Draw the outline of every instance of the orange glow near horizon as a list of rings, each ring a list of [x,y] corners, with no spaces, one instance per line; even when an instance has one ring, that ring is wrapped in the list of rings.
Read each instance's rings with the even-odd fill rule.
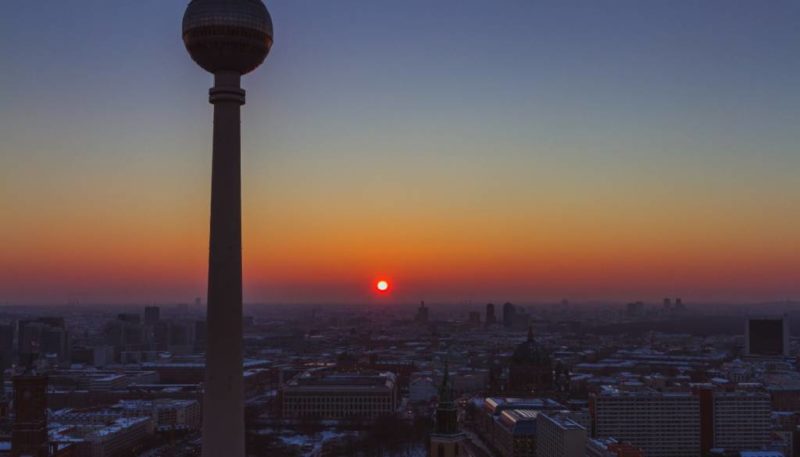
[[[371,206],[332,201],[340,206],[332,212],[327,200],[286,209],[273,201],[290,197],[263,193],[267,205],[247,204],[244,216],[244,260],[245,300],[251,303],[317,303],[368,302],[374,295],[415,304],[420,298],[436,301],[483,300],[612,300],[655,299],[661,296],[683,296],[686,301],[748,300],[794,297],[800,266],[800,252],[785,240],[796,240],[792,224],[774,225],[772,218],[748,218],[734,211],[708,215],[686,204],[684,218],[673,217],[679,211],[644,212],[648,217],[637,218],[634,210],[603,216],[601,208],[556,208],[540,200],[535,212],[501,212],[499,203],[480,213],[461,212],[442,214],[431,201],[425,206],[392,206],[391,211],[363,214],[354,208]],[[62,303],[75,299],[87,303],[186,302],[204,296],[207,267],[207,202],[198,197],[180,211],[170,211],[171,200],[146,206],[125,205],[123,210],[105,209],[103,218],[89,218],[98,208],[80,208],[73,213],[56,210],[34,211],[35,205],[19,205],[10,212],[15,224],[0,225],[0,235],[7,243],[0,260],[0,295],[5,302]],[[387,281],[387,291],[380,292],[378,282]],[[722,231],[720,225],[737,228]],[[426,224],[414,222],[424,216]],[[402,291],[393,287],[400,280]]]

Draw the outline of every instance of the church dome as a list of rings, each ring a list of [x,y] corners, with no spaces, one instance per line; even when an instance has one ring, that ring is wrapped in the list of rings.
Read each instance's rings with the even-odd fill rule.
[[[551,360],[549,355],[546,350],[539,345],[534,339],[532,334],[532,330],[529,330],[528,339],[517,347],[513,353],[511,360],[512,363],[518,365],[524,365],[543,366],[551,364]]]

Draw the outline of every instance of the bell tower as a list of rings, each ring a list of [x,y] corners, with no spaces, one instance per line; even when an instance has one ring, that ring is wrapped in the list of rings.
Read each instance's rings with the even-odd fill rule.
[[[436,418],[435,431],[431,434],[430,439],[429,457],[457,457],[465,455],[462,448],[465,438],[465,434],[460,432],[458,422],[458,410],[453,395],[451,383],[449,377],[449,369],[448,362],[445,361],[444,373],[442,383],[439,390],[438,406],[436,412]]]

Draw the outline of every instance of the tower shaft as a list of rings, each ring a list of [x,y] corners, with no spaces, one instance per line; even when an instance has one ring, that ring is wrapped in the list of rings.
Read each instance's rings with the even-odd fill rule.
[[[214,106],[213,148],[207,314],[208,332],[208,347],[206,353],[206,374],[204,390],[202,457],[244,457],[244,415],[242,329],[242,263],[241,220],[241,166],[240,107],[245,103],[245,93],[240,86],[241,75],[236,72],[216,72],[214,87],[209,91],[210,101]]]

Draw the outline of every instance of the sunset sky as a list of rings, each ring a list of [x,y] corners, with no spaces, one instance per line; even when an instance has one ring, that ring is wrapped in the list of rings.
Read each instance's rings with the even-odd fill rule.
[[[682,295],[685,302],[740,302],[800,298],[800,1],[677,1],[267,0],[275,26],[275,43],[265,65],[243,80],[249,102],[243,109],[243,173],[245,301],[269,303],[446,301],[651,300]],[[210,185],[212,109],[207,97],[212,78],[190,60],[179,35],[185,0],[80,0],[58,1],[3,0],[0,33],[0,303],[172,303],[205,296]],[[392,280],[391,294],[377,299],[372,287],[378,277]]]

